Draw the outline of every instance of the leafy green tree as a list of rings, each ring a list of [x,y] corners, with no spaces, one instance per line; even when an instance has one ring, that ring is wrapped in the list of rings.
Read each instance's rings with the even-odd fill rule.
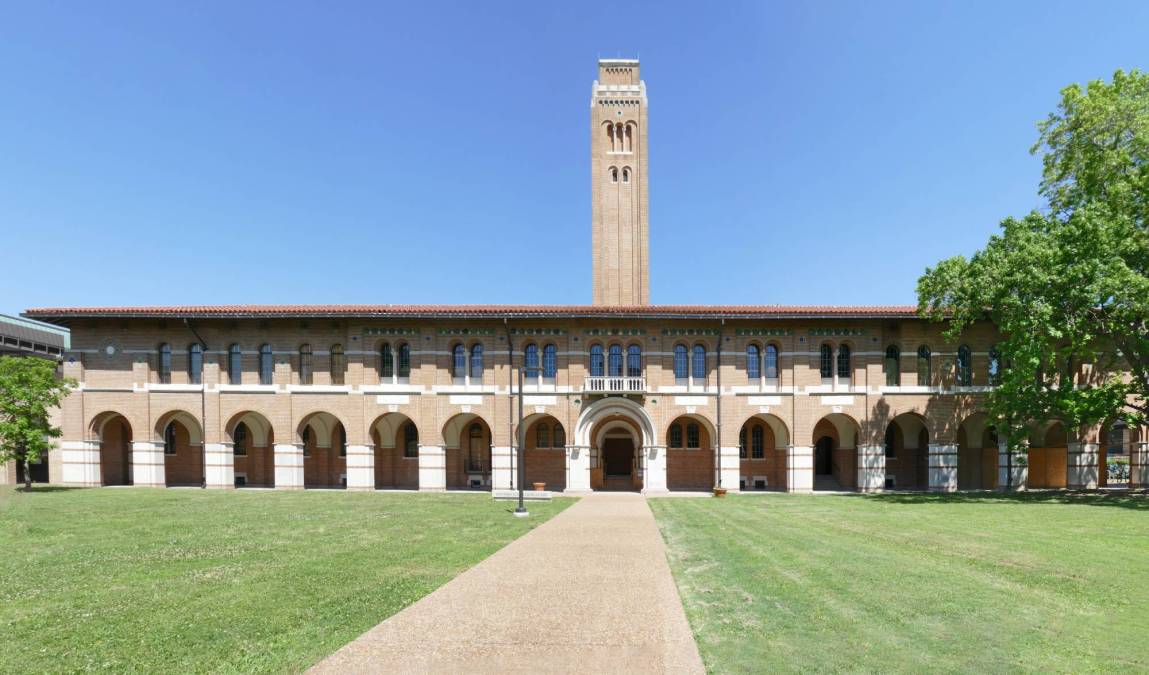
[[[0,465],[9,461],[24,462],[25,488],[32,488],[30,464],[39,461],[51,448],[51,439],[60,436],[60,429],[50,424],[49,410],[56,407],[75,384],[73,380],[57,378],[54,362],[37,358],[0,356]]]
[[[1030,152],[1042,154],[1043,176],[1039,191],[1048,206],[1021,218],[1006,218],[984,248],[968,259],[958,255],[928,269],[918,282],[919,311],[936,321],[947,321],[946,334],[952,340],[976,321],[990,319],[1004,336],[998,347],[1004,362],[988,402],[1000,432],[1006,431],[1011,447],[1019,448],[1030,424],[1060,418],[1069,429],[1080,430],[1117,416],[1138,422],[1149,413],[1149,137],[1149,75],[1135,70],[1128,73],[1118,70],[1111,82],[1093,81],[1084,89],[1075,84],[1063,89],[1058,109],[1038,125],[1041,136]]]

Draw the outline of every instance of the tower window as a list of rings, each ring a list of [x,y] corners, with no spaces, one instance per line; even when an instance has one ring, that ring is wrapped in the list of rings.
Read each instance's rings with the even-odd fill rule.
[[[630,171],[629,167],[624,167],[622,175],[622,183],[630,183]]]
[[[618,183],[618,169],[615,167],[611,167],[610,171],[611,183]]]

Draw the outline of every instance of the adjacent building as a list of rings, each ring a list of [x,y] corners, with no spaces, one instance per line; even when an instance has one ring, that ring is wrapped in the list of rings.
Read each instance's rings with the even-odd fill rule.
[[[1124,485],[1149,485],[1149,459],[1143,432],[1115,422],[1089,430],[1071,430],[1054,421],[1032,430],[1028,453],[1013,456],[999,443],[983,405],[1000,366],[993,325],[977,325],[955,343],[908,306],[658,306],[649,304],[647,98],[636,60],[602,59],[591,97],[591,159],[593,304],[584,306],[229,306],[56,308],[27,310],[27,316],[71,330],[72,343],[63,356],[63,372],[81,383],[61,409],[62,440],[50,463],[52,482],[81,486],[114,485],[445,490],[513,488],[519,439],[523,438],[526,480],[558,491],[637,490],[653,494],[673,490],[951,490],[1035,487],[1096,487],[1110,482],[1104,467],[1117,455],[1128,467]],[[518,407],[521,370],[523,410]]]

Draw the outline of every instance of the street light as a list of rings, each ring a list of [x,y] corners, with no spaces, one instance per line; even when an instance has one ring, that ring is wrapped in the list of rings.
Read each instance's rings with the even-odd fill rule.
[[[525,462],[525,431],[523,423],[524,419],[524,371],[526,367],[525,363],[518,370],[518,416],[519,420],[518,427],[518,464],[517,468],[518,478],[518,505],[514,512],[515,517],[528,517],[529,513],[526,508],[524,502]],[[537,366],[531,371],[537,373]]]

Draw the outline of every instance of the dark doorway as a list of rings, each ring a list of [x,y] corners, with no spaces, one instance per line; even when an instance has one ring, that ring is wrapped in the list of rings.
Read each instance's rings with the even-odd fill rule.
[[[829,437],[824,436],[819,438],[815,445],[815,474],[820,475],[831,475],[833,472],[832,464],[833,440]]]
[[[39,462],[31,463],[31,482],[36,483],[45,483],[49,482],[49,468],[48,457],[44,455]],[[22,460],[17,462],[17,483],[22,485],[25,481],[25,464]]]
[[[608,477],[630,477],[633,470],[634,447],[632,438],[606,438],[604,442],[603,452],[604,466],[604,474]]]

